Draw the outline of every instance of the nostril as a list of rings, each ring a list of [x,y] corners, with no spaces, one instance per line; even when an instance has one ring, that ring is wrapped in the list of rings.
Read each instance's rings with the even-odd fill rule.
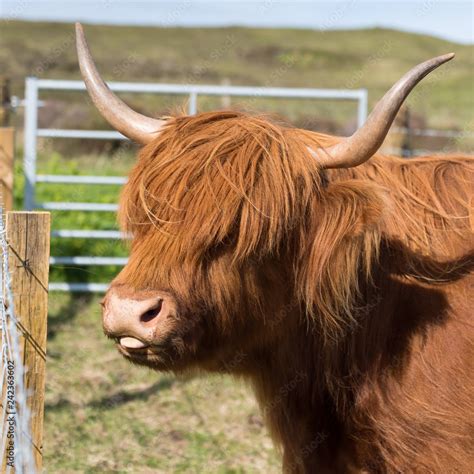
[[[143,323],[147,323],[153,320],[158,316],[161,311],[163,303],[163,299],[160,299],[155,306],[154,306],[148,310],[140,316],[140,322]]]

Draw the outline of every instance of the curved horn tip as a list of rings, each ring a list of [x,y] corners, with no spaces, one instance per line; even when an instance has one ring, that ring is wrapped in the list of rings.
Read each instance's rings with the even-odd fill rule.
[[[322,148],[318,151],[308,148],[312,156],[317,158],[323,168],[345,168],[357,166],[365,162],[378,150],[386,136],[393,121],[403,102],[416,84],[435,69],[455,57],[453,52],[438,56],[420,63],[405,74],[382,98],[377,104],[363,126],[350,137],[343,140],[339,143],[327,148]]]
[[[75,23],[75,28],[76,46],[78,53],[81,51],[84,53],[88,52],[89,47],[88,46],[88,42],[87,42],[85,33],[84,28],[82,24],[78,22]]]
[[[453,52],[449,52],[451,53],[448,53],[442,56],[439,57],[444,58],[447,60],[453,59],[455,57],[455,53]]]
[[[84,32],[82,24],[80,22],[76,22],[75,25],[76,39],[79,36],[84,36]]]
[[[454,52],[450,52],[452,53],[449,53],[435,57],[432,61],[434,61],[439,65],[440,65],[449,61],[455,57],[455,53]]]
[[[79,54],[79,50],[83,50],[87,49],[87,42],[85,38],[85,35],[83,27],[81,23],[77,22],[76,21],[75,25],[76,47]]]

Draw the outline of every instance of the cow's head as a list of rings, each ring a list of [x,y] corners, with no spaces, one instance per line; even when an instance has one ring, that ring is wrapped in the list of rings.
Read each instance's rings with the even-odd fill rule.
[[[80,26],[77,26],[77,42],[80,65],[90,95],[102,115],[121,133],[145,145],[122,193],[119,216],[123,229],[133,235],[129,262],[112,283],[104,301],[103,322],[106,334],[116,340],[119,350],[132,361],[156,368],[178,370],[195,365],[211,369],[227,369],[236,362],[235,354],[251,354],[275,344],[291,332],[294,324],[308,324],[307,318],[331,320],[350,305],[351,291],[361,267],[370,270],[370,258],[377,243],[377,226],[384,209],[383,193],[370,183],[348,182],[329,183],[324,169],[358,166],[370,158],[379,148],[402,102],[418,81],[454,55],[447,55],[422,63],[404,76],[379,102],[363,127],[348,139],[338,140],[272,123],[267,119],[233,111],[217,112],[159,120],[145,117],[131,110],[109,90],[100,77],[91,58]],[[245,359],[243,355],[238,365],[245,371]]]

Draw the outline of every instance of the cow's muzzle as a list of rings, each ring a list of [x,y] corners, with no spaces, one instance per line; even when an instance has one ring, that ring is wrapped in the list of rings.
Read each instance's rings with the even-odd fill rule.
[[[143,351],[158,344],[164,335],[160,329],[165,330],[169,317],[174,311],[174,301],[170,296],[149,291],[133,292],[126,291],[122,286],[117,288],[111,287],[103,301],[103,328],[106,335],[116,341],[122,349],[130,353]]]

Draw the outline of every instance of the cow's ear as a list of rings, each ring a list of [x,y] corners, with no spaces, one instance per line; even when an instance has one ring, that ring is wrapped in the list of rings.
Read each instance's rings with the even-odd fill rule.
[[[307,308],[308,316],[322,324],[321,329],[325,331],[338,330],[353,318],[353,310],[361,286],[360,278],[370,279],[373,264],[378,255],[382,226],[389,204],[386,191],[371,183],[354,180],[342,182],[330,183],[319,198],[315,201],[308,227],[302,241],[297,267],[297,291],[301,300]]]

